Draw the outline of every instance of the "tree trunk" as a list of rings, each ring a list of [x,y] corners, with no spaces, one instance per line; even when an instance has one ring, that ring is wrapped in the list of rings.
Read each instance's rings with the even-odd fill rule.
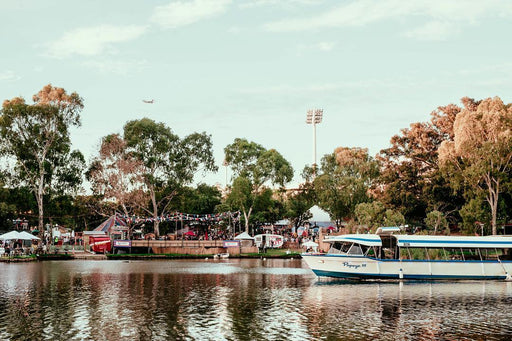
[[[490,206],[491,210],[491,217],[492,235],[497,235],[497,212],[499,196],[500,183],[499,180],[493,180],[489,174],[485,177],[488,188],[488,195],[487,200]],[[492,185],[494,183],[495,187],[494,189]]]
[[[158,211],[158,207],[156,201],[156,196],[153,188],[151,188],[150,191],[152,204],[153,206],[154,229],[155,238],[159,238],[160,234],[159,233],[159,226]]]
[[[245,232],[249,234],[249,219],[252,212],[252,206],[247,213],[245,210],[245,208],[242,208],[243,214],[244,214],[245,226]]]
[[[496,235],[497,233],[497,209],[498,203],[497,196],[492,203],[491,206],[492,219],[491,223],[492,229],[492,235]]]
[[[153,187],[149,187],[149,192],[151,196],[151,202],[153,205],[153,217],[154,221],[153,222],[153,233],[155,234],[155,238],[161,237],[160,236],[160,222],[158,219],[158,206],[156,202],[156,196],[155,191]]]
[[[43,200],[43,196],[38,193],[36,195],[36,199],[38,206],[38,227],[39,233],[38,233],[40,238],[43,239],[44,225],[44,215]]]
[[[44,175],[40,175],[40,181],[38,185],[36,193],[35,193],[38,206],[38,224],[39,236],[43,241],[44,233],[44,206],[43,202],[44,190],[43,184],[44,179]]]

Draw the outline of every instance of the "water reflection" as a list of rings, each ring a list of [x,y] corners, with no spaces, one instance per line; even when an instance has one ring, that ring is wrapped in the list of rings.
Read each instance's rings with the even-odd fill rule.
[[[199,261],[77,261],[16,264],[0,264],[0,339],[109,340],[140,339],[167,340],[300,340],[435,339],[505,339],[512,334],[510,306],[512,299],[512,283],[501,282],[361,283],[317,279],[300,260],[203,260]]]

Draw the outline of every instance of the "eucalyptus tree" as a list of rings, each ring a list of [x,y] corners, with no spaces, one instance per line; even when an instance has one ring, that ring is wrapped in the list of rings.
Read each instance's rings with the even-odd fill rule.
[[[443,141],[453,141],[454,135],[453,127],[455,119],[463,108],[452,104],[444,106],[440,106],[432,112],[430,121],[413,123],[407,128],[402,129],[399,134],[393,136],[390,141],[391,145],[388,149],[383,149],[377,157],[381,165],[381,175],[379,179],[381,190],[376,192],[378,199],[386,205],[402,211],[409,220],[421,224],[425,218],[427,210],[438,210],[447,215],[457,211],[463,204],[462,197],[453,191],[448,180],[443,176],[439,169],[438,158],[438,149]],[[462,102],[464,108],[472,107],[476,103],[471,99],[463,97]]]
[[[368,155],[368,150],[363,148],[358,148],[338,147],[332,154],[328,154],[323,157],[321,161],[321,174],[315,178],[314,183],[317,200],[320,207],[329,213],[332,220],[339,226],[344,218],[354,218],[354,212],[355,208],[358,204],[371,201],[370,191],[375,180],[379,174],[378,162]]]
[[[70,128],[80,126],[80,113],[84,107],[82,98],[76,93],[69,94],[62,88],[54,87],[49,83],[33,97],[33,104],[27,104],[24,98],[18,97],[3,102],[0,118],[0,135],[2,139],[0,143],[0,151],[8,160],[12,160],[12,167],[10,173],[10,182],[17,185],[26,186],[34,193],[38,208],[38,227],[42,234],[44,223],[44,195],[76,189],[81,182],[82,171],[85,166],[83,155],[78,151],[71,151]]]
[[[384,204],[379,201],[372,201],[374,202],[361,203],[356,206],[354,212],[357,222],[361,225],[373,230],[380,226],[399,226],[405,224],[405,219],[403,215],[399,212],[395,210],[391,209],[387,209]]]
[[[240,138],[236,138],[233,143],[224,148],[226,162],[230,165],[235,178],[230,192],[227,198],[227,202],[233,206],[240,208],[244,216],[245,227],[245,231],[249,233],[249,227],[250,219],[259,196],[265,193],[267,185],[283,187],[293,179],[293,169],[289,162],[278,152],[274,149],[267,150],[259,144]]]
[[[211,136],[205,133],[193,133],[182,138],[172,132],[172,130],[163,123],[158,123],[148,118],[130,121],[124,126],[124,138],[131,153],[142,163],[144,183],[151,203],[151,208],[147,210],[154,220],[154,234],[159,236],[159,216],[163,215],[168,211],[172,198],[177,194],[177,189],[192,182],[196,173],[201,170],[205,172],[210,171],[217,171],[213,157]]]
[[[454,141],[446,141],[439,147],[439,157],[441,165],[448,175],[456,188],[464,186],[474,191],[476,197],[483,196],[488,203],[491,214],[492,235],[497,233],[498,206],[500,199],[500,194],[511,188],[510,174],[512,170],[512,104],[504,104],[499,97],[485,99],[461,111],[457,116],[454,123]]]
[[[298,188],[289,190],[287,192],[285,200],[285,212],[284,217],[290,220],[296,228],[302,225],[314,216],[309,209],[316,204],[316,194],[312,180],[313,179],[307,179],[304,183],[299,184]],[[305,167],[311,169],[313,168]]]
[[[145,206],[149,199],[145,186],[143,174],[144,168],[142,161],[137,158],[128,150],[126,141],[122,137],[117,134],[112,134],[102,138],[98,156],[94,158],[86,174],[87,179],[91,184],[92,192],[104,200],[115,203],[116,207],[126,215],[133,214]]]

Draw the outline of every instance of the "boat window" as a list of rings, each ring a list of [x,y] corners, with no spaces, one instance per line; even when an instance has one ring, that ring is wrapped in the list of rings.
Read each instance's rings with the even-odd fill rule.
[[[407,260],[424,260],[428,259],[427,249],[423,248],[417,248],[401,247],[399,251],[400,251],[400,259]]]
[[[354,243],[350,248],[347,253],[349,254],[356,255],[363,255],[363,252],[360,245]]]
[[[370,257],[373,258],[377,258],[377,251],[375,246],[372,246],[360,245],[361,248],[364,256]]]
[[[328,252],[331,253],[339,254],[340,253],[347,253],[352,245],[354,243],[342,242],[335,242],[331,244],[331,247]]]

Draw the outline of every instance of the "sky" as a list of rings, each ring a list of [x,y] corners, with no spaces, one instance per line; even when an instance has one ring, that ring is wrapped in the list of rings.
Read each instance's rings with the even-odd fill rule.
[[[333,1],[311,0],[182,0],[178,1],[88,0],[0,0],[0,100],[21,96],[28,100],[47,83],[79,94],[85,100],[81,127],[72,131],[73,148],[80,150],[89,162],[97,153],[101,137],[121,132],[126,121],[147,117],[165,124],[181,137],[194,132],[206,132],[212,136],[215,158],[220,171],[195,180],[203,183],[224,185],[231,175],[222,165],[224,157],[223,148],[238,138],[244,138],[280,152],[296,170],[293,184],[299,183],[302,169],[313,162],[313,130],[305,121],[308,109],[324,109],[323,121],[317,125],[317,160],[340,146],[368,148],[371,156],[390,146],[390,138],[412,123],[429,121],[431,112],[439,106],[451,103],[459,104],[462,97],[468,96],[477,99],[498,96],[506,103],[512,102],[512,1],[506,0],[408,0],[341,0]],[[142,100],[155,100],[151,105]]]

